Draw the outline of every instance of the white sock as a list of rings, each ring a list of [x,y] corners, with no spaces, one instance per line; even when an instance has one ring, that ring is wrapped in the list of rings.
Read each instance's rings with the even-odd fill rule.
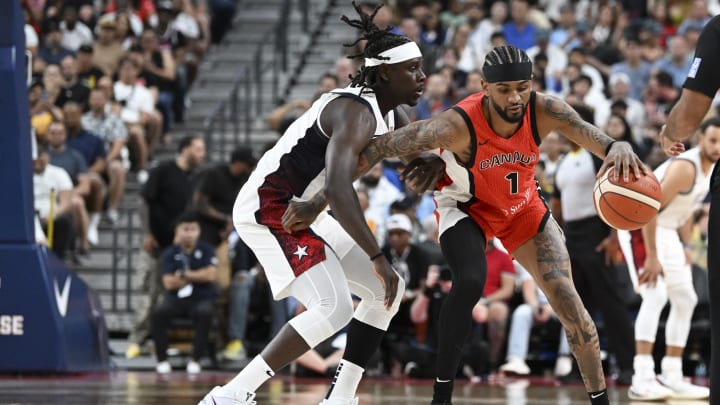
[[[681,357],[664,356],[661,362],[661,369],[663,377],[674,378],[682,378],[682,361]]]
[[[345,399],[350,400],[354,399],[356,392],[364,371],[364,369],[353,363],[343,359],[338,366],[336,373],[331,386],[328,392],[327,399]]]
[[[633,366],[635,375],[646,378],[650,378],[651,375],[654,379],[655,373],[655,364],[652,355],[635,355],[634,357]]]
[[[100,222],[100,215],[99,211],[94,213],[90,213],[89,216],[89,226],[92,227],[97,228]]]
[[[266,381],[275,375],[274,371],[270,368],[261,356],[257,355],[248,365],[229,382],[223,386],[224,389],[231,392],[239,392],[243,391],[253,393]]]

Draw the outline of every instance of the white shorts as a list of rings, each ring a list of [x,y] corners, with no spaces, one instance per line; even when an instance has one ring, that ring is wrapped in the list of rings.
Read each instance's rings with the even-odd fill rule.
[[[315,265],[326,260],[325,245],[329,246],[340,261],[355,246],[355,242],[335,219],[326,213],[322,213],[309,229],[292,234],[288,234],[282,227],[271,226],[244,221],[235,220],[235,227],[239,235],[248,246],[252,249],[259,261],[263,266],[275,299],[280,299],[289,295],[288,287],[293,280]]]

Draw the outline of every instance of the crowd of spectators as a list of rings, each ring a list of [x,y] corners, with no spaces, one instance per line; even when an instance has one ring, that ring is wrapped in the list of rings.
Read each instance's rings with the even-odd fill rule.
[[[38,143],[47,147],[50,165],[65,169],[73,183],[72,192],[73,209],[67,212],[71,226],[56,228],[57,237],[66,243],[53,245],[57,254],[75,265],[81,264],[91,248],[99,243],[98,227],[103,220],[116,225],[120,216],[120,204],[129,175],[142,184],[148,180],[148,168],[158,144],[170,142],[172,125],[183,120],[187,91],[196,75],[198,65],[213,41],[218,42],[230,26],[236,5],[231,1],[151,0],[20,0],[24,11],[26,46],[32,57],[32,76],[28,91],[31,125]],[[60,184],[51,184],[36,177],[36,203],[39,207],[41,224],[47,229],[47,215],[41,207],[49,204],[49,195],[43,195],[43,188],[60,190]]]

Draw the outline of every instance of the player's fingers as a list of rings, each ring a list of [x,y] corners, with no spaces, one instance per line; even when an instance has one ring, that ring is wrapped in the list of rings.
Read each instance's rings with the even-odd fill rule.
[[[391,307],[395,299],[397,292],[397,281],[394,281],[390,283],[390,288],[386,288],[386,294],[385,301],[386,309],[390,310]]]
[[[623,179],[625,183],[630,181],[629,175],[630,177],[630,163],[628,159],[622,159],[621,163],[622,167],[621,167],[623,175]]]
[[[610,167],[611,166],[610,161],[606,160],[604,160],[599,170],[598,171],[597,176],[596,176],[598,179],[602,177],[604,174]]]
[[[283,223],[288,222],[289,222],[292,217],[293,217],[295,213],[295,209],[291,202],[288,206],[283,214],[281,219]]]
[[[283,228],[290,233],[292,232],[292,228],[295,222],[292,218],[294,217],[289,217],[285,219],[283,219],[282,224]]]
[[[312,224],[314,222],[311,220],[301,220],[299,219],[294,222],[293,227],[294,230],[297,231],[308,229]]]
[[[642,167],[641,163],[640,165],[637,159],[633,158],[631,165],[633,172],[634,175],[636,179],[639,179],[644,173],[641,168],[643,168]]]
[[[286,232],[291,233],[292,229],[291,228],[291,223],[285,218],[283,218],[281,222],[283,228]]]

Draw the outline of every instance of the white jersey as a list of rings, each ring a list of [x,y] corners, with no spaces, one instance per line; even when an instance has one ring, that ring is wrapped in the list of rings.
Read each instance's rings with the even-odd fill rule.
[[[289,234],[282,227],[282,217],[291,199],[308,199],[324,187],[326,174],[325,156],[329,138],[321,127],[319,117],[329,102],[341,97],[349,97],[365,104],[374,114],[376,122],[375,136],[394,130],[395,114],[391,110],[387,122],[381,114],[375,95],[368,91],[362,92],[360,88],[343,88],[324,94],[302,115],[291,125],[273,148],[264,154],[254,171],[239,193],[233,209],[233,219],[236,230],[245,243],[251,248],[264,268],[275,298],[279,299],[290,294],[289,287],[296,278],[314,266],[326,260],[326,245],[341,260],[357,245],[334,218],[324,213],[318,216],[310,228]]]
[[[234,212],[235,221],[261,222],[255,214],[267,199],[277,202],[284,199],[286,204],[291,198],[309,199],[324,187],[325,180],[325,154],[329,139],[321,127],[319,117],[326,106],[332,101],[340,97],[349,97],[362,102],[368,106],[374,114],[376,122],[375,136],[389,132],[395,128],[395,111],[388,112],[387,120],[382,115],[374,93],[366,88],[348,87],[334,90],[321,96],[308,110],[292,123],[272,149],[265,153],[258,163],[256,168],[240,191],[235,203]],[[279,212],[277,222],[284,212]]]
[[[700,152],[700,147],[695,147],[675,157],[677,158],[668,159],[653,172],[661,183],[670,163],[677,159],[683,159],[692,162],[695,167],[695,181],[690,191],[678,194],[669,202],[667,206],[660,211],[657,218],[657,225],[663,227],[671,229],[676,229],[682,226],[692,214],[694,210],[701,204],[709,191],[710,175],[713,169],[712,165],[706,174],[702,170]]]

